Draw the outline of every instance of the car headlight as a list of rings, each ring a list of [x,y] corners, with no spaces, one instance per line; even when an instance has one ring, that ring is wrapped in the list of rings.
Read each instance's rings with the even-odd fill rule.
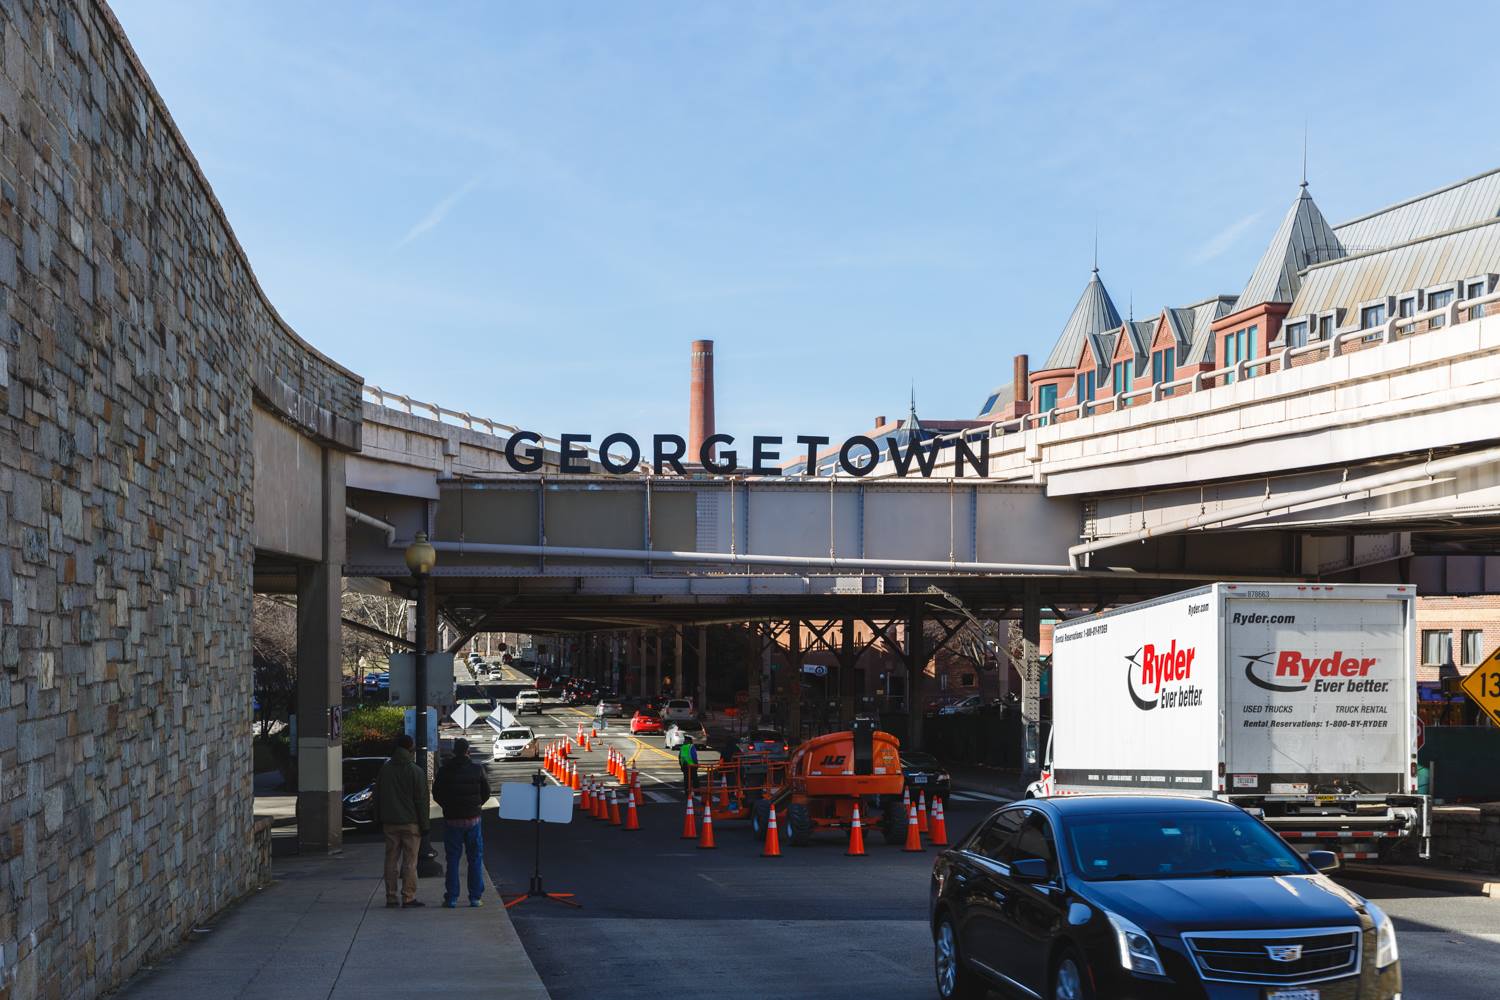
[[[357,804],[369,800],[373,794],[373,788],[365,788],[346,797],[345,801],[350,804]]]
[[[1399,956],[1396,934],[1393,923],[1387,914],[1374,903],[1366,901],[1365,907],[1374,922],[1377,936],[1376,965],[1377,969],[1383,969],[1397,961]]]
[[[1117,914],[1106,912],[1107,917],[1116,933],[1122,967],[1132,972],[1161,976],[1165,975],[1163,965],[1152,940],[1138,925]]]

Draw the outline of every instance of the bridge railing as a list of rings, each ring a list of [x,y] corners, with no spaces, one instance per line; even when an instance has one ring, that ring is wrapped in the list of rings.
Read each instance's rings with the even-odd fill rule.
[[[1301,366],[1297,362],[1328,360],[1377,343],[1388,343],[1485,316],[1488,306],[1500,304],[1500,289],[1483,296],[1453,302],[1448,305],[1407,316],[1395,316],[1378,326],[1335,331],[1329,338],[1297,347],[1288,346],[1258,359],[1243,359],[1234,364],[1137,389],[1128,390],[1097,401],[1085,401],[990,424],[985,428],[954,432],[934,438],[940,449],[961,439],[971,442],[1105,413],[1127,406],[1137,400],[1153,402],[1176,396],[1179,389],[1196,392],[1202,389]]]

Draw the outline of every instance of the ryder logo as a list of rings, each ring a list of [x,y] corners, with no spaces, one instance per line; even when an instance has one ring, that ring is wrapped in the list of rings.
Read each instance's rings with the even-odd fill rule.
[[[1166,648],[1147,643],[1127,658],[1127,688],[1133,702],[1138,709],[1146,711],[1162,707],[1183,707],[1202,704],[1202,689],[1184,682],[1190,682],[1193,662],[1196,656],[1196,648],[1179,648],[1173,639]],[[1164,690],[1167,685],[1178,685]]]
[[[1390,682],[1369,679],[1368,675],[1377,662],[1377,658],[1346,656],[1341,650],[1324,657],[1290,650],[1269,652],[1255,656],[1246,656],[1245,674],[1248,680],[1261,688],[1275,692],[1294,693],[1304,691],[1311,687],[1316,691],[1371,692],[1388,690]]]

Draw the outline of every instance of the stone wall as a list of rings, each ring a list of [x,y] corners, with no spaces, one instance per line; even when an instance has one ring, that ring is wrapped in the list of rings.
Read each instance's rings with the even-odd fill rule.
[[[303,344],[270,307],[203,176],[107,6],[88,0],[0,0],[0,623],[0,1000],[93,996],[112,986],[246,889],[255,877],[250,768],[252,529],[252,400],[328,447],[358,448],[360,380]]]
[[[1485,803],[1471,806],[1442,806],[1432,808],[1432,823],[1431,863],[1438,866],[1487,873],[1500,873],[1500,803]]]

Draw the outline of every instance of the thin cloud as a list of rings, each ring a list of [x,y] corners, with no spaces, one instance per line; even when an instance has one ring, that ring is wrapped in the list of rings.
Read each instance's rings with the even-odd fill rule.
[[[393,249],[399,249],[440,225],[465,196],[478,186],[480,179],[477,175],[436,203],[428,213],[408,230],[402,238],[394,245]]]
[[[1262,213],[1257,211],[1242,218],[1226,227],[1200,246],[1191,257],[1194,263],[1202,264],[1223,254],[1253,225],[1257,222]]]

